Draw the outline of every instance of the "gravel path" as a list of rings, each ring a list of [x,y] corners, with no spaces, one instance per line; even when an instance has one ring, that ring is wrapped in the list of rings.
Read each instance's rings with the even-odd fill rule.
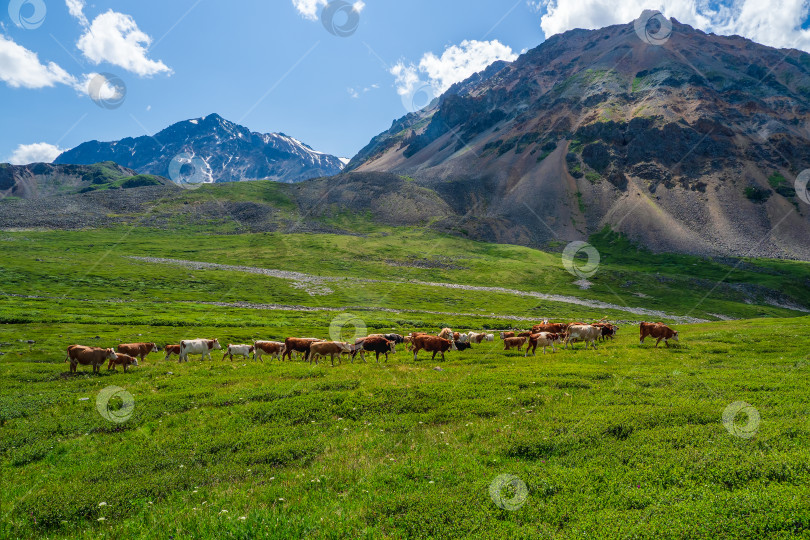
[[[592,308],[617,310],[655,319],[665,318],[682,323],[692,323],[709,322],[704,319],[672,315],[659,310],[624,306],[600,301],[583,299],[571,296],[549,294],[498,287],[477,286],[438,282],[383,280],[360,278],[318,276],[297,272],[236,265],[230,265],[175,259],[133,256],[129,258],[149,263],[174,265],[197,269],[210,269],[245,272],[294,281],[293,287],[306,289],[311,296],[334,292],[323,284],[327,282],[414,284],[425,286],[469,291],[492,292],[539,299],[548,301],[572,304]],[[535,320],[529,318],[514,320]]]

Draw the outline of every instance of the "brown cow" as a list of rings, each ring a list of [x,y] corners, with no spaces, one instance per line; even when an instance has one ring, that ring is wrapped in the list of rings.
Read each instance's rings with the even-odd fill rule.
[[[383,353],[387,362],[389,353],[396,353],[394,342],[382,337],[369,336],[369,337],[357,341],[355,345],[354,350],[351,357],[353,362],[355,356],[359,352],[362,361],[365,362],[364,352],[374,352],[376,356],[376,361],[379,362],[379,355]]]
[[[345,342],[327,341],[319,341],[310,344],[309,353],[309,363],[311,364],[314,360],[317,365],[319,356],[327,357],[327,355],[331,357],[331,363],[334,367],[335,356],[337,356],[339,360],[342,353],[351,351],[351,345]]]
[[[116,351],[130,356],[139,357],[141,361],[144,361],[145,356],[153,352],[158,352],[159,350],[155,343],[131,343],[127,344],[119,344]]]
[[[545,323],[534,325],[532,328],[532,334],[535,334],[543,332],[558,333],[563,333],[567,330],[568,324],[564,323],[551,323],[543,322]]]
[[[100,373],[100,366],[107,360],[114,360],[118,357],[112,348],[105,349],[96,347],[88,347],[80,345],[72,345],[67,348],[67,356],[65,361],[70,361],[70,372],[77,372],[77,364],[87,365],[91,365],[94,373]]]
[[[515,332],[511,331],[504,331],[500,332],[500,338],[503,340],[510,338],[515,337]]]
[[[444,353],[449,350],[457,350],[455,343],[453,341],[435,336],[420,335],[413,338],[414,361],[417,361],[417,356],[419,351],[424,349],[427,352],[433,352],[432,360],[435,359],[436,353],[441,352],[443,362],[445,360]]]
[[[304,361],[307,361],[309,357],[311,343],[312,344],[323,340],[316,338],[301,338],[287,337],[284,342],[285,348],[282,358],[289,357],[292,361],[292,352],[299,352],[304,354]]]
[[[591,326],[599,327],[601,331],[600,341],[605,341],[607,338],[614,339],[616,333],[619,327],[609,323],[599,323],[595,323]]]
[[[165,355],[164,360],[169,360],[171,355],[175,355],[179,356],[181,348],[180,344],[169,344],[165,346]]]
[[[517,348],[519,352],[527,340],[527,337],[508,337],[503,340],[504,341],[505,349],[503,350],[509,350],[513,348]]]
[[[666,346],[669,347],[668,342],[669,338],[679,342],[679,332],[673,330],[666,325],[660,322],[652,323],[642,322],[640,325],[640,343],[643,344],[645,338],[649,336],[657,339],[655,346],[658,347],[661,340],[664,340]]]
[[[554,343],[560,341],[562,338],[562,334],[546,332],[540,332],[532,335],[529,338],[528,345],[524,356],[528,356],[528,354],[531,350],[533,357],[536,353],[536,349],[539,345],[543,347],[543,354],[546,354],[546,347],[551,345],[553,353],[555,352]]]
[[[271,358],[280,358],[285,351],[285,347],[284,343],[273,341],[254,341],[254,359],[262,361],[262,355],[267,354],[271,355]]]
[[[137,358],[131,356],[120,352],[116,354],[116,359],[109,359],[108,370],[115,370],[115,366],[119,365],[123,366],[124,373],[126,373],[129,366],[133,365],[138,367],[138,362]]]

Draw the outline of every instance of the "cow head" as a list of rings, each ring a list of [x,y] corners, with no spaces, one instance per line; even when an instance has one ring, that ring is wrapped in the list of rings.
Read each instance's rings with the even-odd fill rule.
[[[675,331],[673,336],[674,337],[670,338],[677,342],[679,341],[679,332],[677,331]]]
[[[117,356],[113,349],[109,348],[105,350],[106,355],[105,356],[106,359],[115,360],[117,360]]]
[[[355,346],[352,345],[346,342],[335,342],[339,345],[342,352],[350,353],[355,351],[354,350]]]
[[[129,363],[130,365],[139,366],[137,358],[131,357],[133,358],[130,358]]]
[[[389,352],[394,353],[396,353],[395,344],[396,344],[395,341],[388,341]]]
[[[458,349],[456,345],[455,341],[450,341],[450,350],[457,351]]]
[[[215,350],[221,350],[221,346],[218,341],[218,339],[214,338],[209,344],[209,348],[211,348]]]
[[[159,348],[155,343],[150,343],[151,347],[150,352],[159,352],[160,349]]]

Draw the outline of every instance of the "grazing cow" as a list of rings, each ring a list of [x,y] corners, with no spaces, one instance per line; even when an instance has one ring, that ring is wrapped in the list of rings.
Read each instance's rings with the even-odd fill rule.
[[[130,365],[138,366],[138,362],[137,358],[119,352],[116,355],[116,359],[109,359],[108,370],[115,370],[115,365],[122,365],[125,373]]]
[[[117,348],[117,352],[132,356],[137,357],[143,362],[147,354],[154,352],[158,352],[159,350],[155,343],[131,343],[127,344],[119,344]]]
[[[78,345],[72,345],[67,348],[67,356],[65,360],[70,362],[70,372],[77,372],[77,364],[86,365],[91,365],[93,373],[100,373],[100,366],[107,360],[114,360],[118,357],[112,348],[107,348],[89,347]]]
[[[254,353],[254,346],[245,344],[228,344],[225,353],[222,358],[223,361],[227,355],[232,362],[233,359],[233,355],[242,356],[249,360],[250,354]]]
[[[418,351],[423,350],[433,353],[432,360],[435,358],[437,352],[441,353],[443,362],[445,360],[444,353],[449,350],[457,350],[455,342],[440,337],[424,335],[420,335],[413,338],[414,361],[417,361],[418,357]]]
[[[485,340],[489,342],[493,342],[494,340],[494,334],[489,333],[485,335]]]
[[[404,336],[394,333],[391,333],[387,334],[383,334],[383,337],[388,340],[394,342],[395,344],[399,344],[404,342]]]
[[[438,337],[449,340],[454,334],[454,332],[449,328],[444,328],[439,332]]]
[[[560,341],[562,338],[562,334],[547,332],[539,332],[541,333],[532,334],[529,338],[528,345],[524,356],[528,356],[529,351],[531,351],[533,356],[536,355],[536,349],[539,345],[543,347],[543,354],[546,354],[546,347],[551,346],[553,352],[555,352],[554,343]]]
[[[574,347],[574,341],[579,340],[585,342],[585,348],[588,349],[588,342],[592,345],[593,349],[596,349],[596,342],[601,335],[601,329],[592,325],[582,324],[573,324],[569,326],[565,336],[565,350],[569,342],[572,342],[572,350]]]
[[[310,346],[314,343],[324,341],[317,338],[301,338],[287,337],[284,342],[285,350],[282,356],[283,361],[285,357],[289,357],[292,361],[292,352],[299,352],[304,354],[304,361],[308,361],[310,350]]]
[[[668,348],[668,340],[672,339],[677,342],[679,339],[679,332],[673,330],[661,322],[653,323],[642,322],[640,325],[640,343],[644,344],[644,339],[649,336],[657,339],[655,345],[657,348],[662,339]]]
[[[605,341],[607,338],[614,339],[615,335],[618,330],[618,327],[609,323],[594,323],[593,326],[600,328],[601,332],[600,341]]]
[[[515,332],[511,331],[507,332],[503,331],[501,332],[500,333],[500,337],[503,341],[504,339],[515,337]]]
[[[557,333],[564,333],[569,325],[565,323],[549,323],[545,320],[544,323],[535,325],[532,328],[532,334],[544,332]]]
[[[188,361],[188,354],[201,354],[201,359],[205,360],[206,357],[211,360],[210,350],[221,350],[221,346],[217,339],[210,340],[204,339],[196,339],[192,340],[184,340],[180,342],[180,349],[179,362]]]
[[[519,352],[527,340],[527,337],[508,337],[503,340],[505,346],[504,350],[509,350],[513,348],[517,348]]]
[[[168,360],[173,355],[180,355],[180,348],[181,350],[180,344],[169,344],[165,346],[165,355],[164,360]]]
[[[468,335],[468,340],[470,343],[479,344],[487,338],[487,334],[483,333],[479,333],[471,332]]]
[[[471,343],[467,342],[459,341],[455,341],[455,345],[458,351],[463,351],[467,349],[472,349],[472,347]]]
[[[314,360],[317,365],[318,363],[318,358],[322,356],[325,357],[330,355],[332,366],[334,366],[335,355],[339,358],[342,353],[349,352],[351,351],[351,345],[345,342],[325,341],[319,341],[310,344],[310,348],[309,363],[311,364]]]
[[[379,356],[382,352],[385,356],[386,363],[388,360],[388,353],[396,353],[395,347],[395,343],[383,337],[378,337],[370,336],[364,339],[360,340],[356,343],[355,351],[352,354],[352,363],[357,353],[359,352],[362,361],[365,362],[364,352],[374,352],[376,357],[376,361],[379,362]]]
[[[285,344],[280,342],[272,341],[254,341],[254,359],[262,361],[262,355],[267,354],[271,355],[271,358],[279,358],[285,351]]]

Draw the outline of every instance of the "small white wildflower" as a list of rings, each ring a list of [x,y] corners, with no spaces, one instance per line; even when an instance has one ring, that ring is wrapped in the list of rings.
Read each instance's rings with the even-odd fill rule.
[[[246,516],[242,516],[238,518],[240,519],[238,520],[244,520],[242,521],[246,520]]]
[[[97,505],[100,507],[106,506],[107,504],[107,503],[102,501]]]
[[[102,521],[104,521],[107,519],[103,517],[101,517],[96,520],[100,522]]]

